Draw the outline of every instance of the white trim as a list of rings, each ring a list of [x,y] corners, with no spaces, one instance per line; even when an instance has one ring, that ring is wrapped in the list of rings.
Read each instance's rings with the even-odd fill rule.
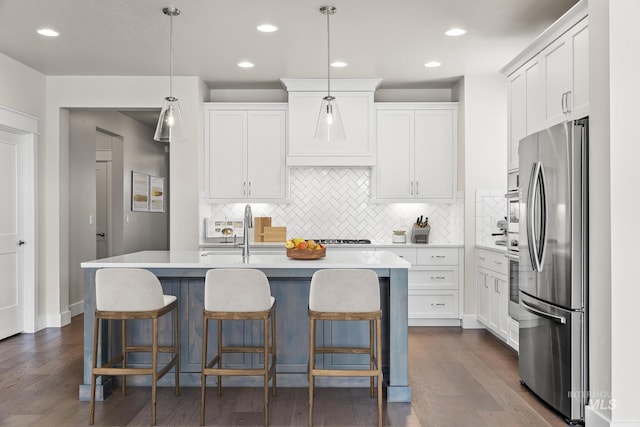
[[[71,322],[71,312],[68,310],[58,314],[51,314],[46,316],[46,327],[63,327]]]
[[[84,311],[84,300],[82,300],[75,303],[70,304],[69,307],[70,316],[75,318],[75,316],[83,313]]]
[[[335,79],[331,78],[331,92],[349,91],[364,92],[374,92],[380,85],[382,79]],[[327,79],[280,79],[283,87],[287,92],[305,92],[309,91],[316,92],[322,92],[327,91]]]
[[[463,315],[462,320],[462,328],[465,329],[485,329],[485,326],[477,320],[477,315],[473,314],[475,315]]]
[[[457,319],[426,319],[408,318],[408,326],[443,326],[460,327],[460,320],[456,318]]]
[[[21,141],[23,149],[23,164],[21,164],[23,185],[24,220],[23,231],[25,244],[23,250],[23,268],[24,304],[24,332],[33,333],[38,329],[37,319],[38,295],[36,287],[37,267],[37,248],[38,244],[37,237],[36,205],[37,191],[37,164],[36,149],[38,129],[38,118],[0,105],[0,128],[22,136]]]

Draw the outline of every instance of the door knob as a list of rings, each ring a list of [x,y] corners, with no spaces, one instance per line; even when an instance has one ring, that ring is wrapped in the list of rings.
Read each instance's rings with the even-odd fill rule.
[[[96,235],[101,237],[105,237],[105,233],[104,232],[102,233],[96,233]]]
[[[21,239],[18,243],[19,246],[21,246],[25,244],[26,242],[22,240]]]

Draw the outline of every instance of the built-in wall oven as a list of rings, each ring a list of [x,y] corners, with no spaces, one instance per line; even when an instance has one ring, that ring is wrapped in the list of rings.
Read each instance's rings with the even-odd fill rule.
[[[519,300],[519,249],[518,245],[519,233],[520,205],[520,189],[511,187],[512,183],[510,182],[510,189],[505,196],[507,200],[507,247],[506,256],[508,261],[509,301],[508,311],[509,315],[516,320],[519,320],[519,313],[520,309]],[[517,176],[515,180],[517,186]]]

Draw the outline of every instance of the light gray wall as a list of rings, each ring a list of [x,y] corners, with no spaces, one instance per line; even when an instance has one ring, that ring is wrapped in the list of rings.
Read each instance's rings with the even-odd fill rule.
[[[112,111],[80,110],[72,110],[69,114],[69,221],[71,225],[69,229],[69,304],[73,315],[79,311],[78,305],[83,301],[83,276],[79,263],[95,259],[96,255],[95,233],[96,229],[95,221],[90,225],[89,216],[96,216],[96,186],[95,171],[96,131],[98,128],[123,138],[114,138],[113,153],[113,226],[111,231],[113,235],[113,255],[145,250],[168,250],[168,213],[131,212],[131,170],[168,179],[168,156],[165,152],[164,145],[153,141],[153,129],[117,112]]]

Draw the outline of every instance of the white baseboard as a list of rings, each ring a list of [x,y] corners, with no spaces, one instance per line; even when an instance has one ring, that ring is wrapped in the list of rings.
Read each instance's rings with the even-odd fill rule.
[[[46,327],[61,327],[66,325],[70,323],[71,319],[71,312],[68,310],[58,314],[51,314],[46,316]]]
[[[463,315],[462,322],[462,328],[465,329],[485,329],[485,326],[477,320],[477,316],[475,315]]]
[[[585,408],[585,427],[640,427],[640,421],[632,421],[612,422],[609,418],[593,409],[588,405]]]
[[[84,311],[84,302],[82,299],[81,301],[71,304],[70,303],[69,310],[71,314],[71,317],[75,317],[75,316],[83,313]]]
[[[460,319],[426,319],[408,318],[408,326],[451,326],[460,327]]]

